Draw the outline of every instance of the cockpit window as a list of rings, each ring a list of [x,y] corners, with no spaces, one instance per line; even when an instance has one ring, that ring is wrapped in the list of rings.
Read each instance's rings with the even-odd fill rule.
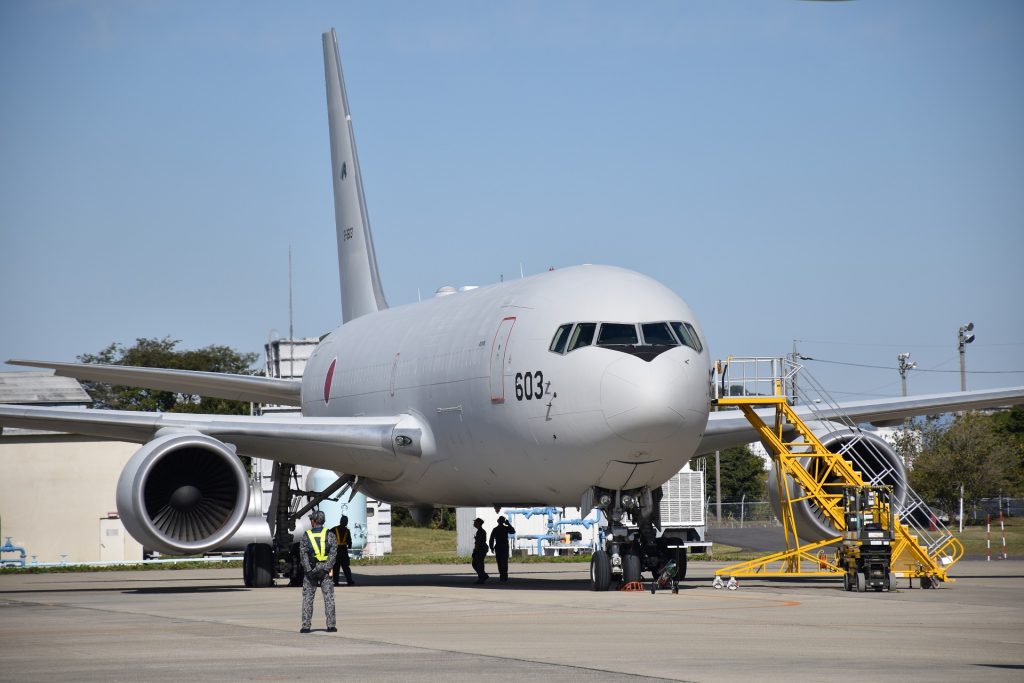
[[[615,323],[580,322],[563,324],[558,327],[549,346],[549,351],[563,355],[580,348],[593,345],[635,356],[649,362],[658,356],[682,344],[700,353],[704,350],[696,330],[692,324],[683,322]]]
[[[643,335],[644,343],[648,345],[671,346],[675,346],[679,344],[666,323],[662,322],[656,323],[645,323],[641,325]]]
[[[570,322],[559,327],[555,334],[549,347],[549,351],[561,354],[564,353],[569,337],[569,333],[572,327]]]
[[[573,331],[567,351],[570,352],[582,347],[591,345],[592,344],[597,325],[596,323],[578,323]]]
[[[608,323],[602,323],[599,336],[597,342],[597,346],[635,345],[639,343],[636,326],[635,324]]]
[[[683,344],[692,348],[699,353],[702,352],[703,348],[695,329],[690,323],[678,322],[669,323]]]

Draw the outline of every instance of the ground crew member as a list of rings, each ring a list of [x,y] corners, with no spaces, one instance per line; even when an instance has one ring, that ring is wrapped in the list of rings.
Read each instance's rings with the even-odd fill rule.
[[[348,520],[347,516],[342,515],[339,521],[339,525],[331,529],[330,532],[335,538],[338,548],[336,561],[333,566],[333,586],[340,586],[340,574],[343,572],[348,585],[354,585],[350,567],[350,560],[348,552],[352,544],[352,538],[351,533],[347,526]]]
[[[322,511],[314,510],[309,517],[312,528],[303,535],[300,541],[300,559],[304,571],[300,633],[309,633],[317,586],[323,591],[325,605],[327,632],[337,632],[336,623],[335,604],[332,577],[337,551],[337,540],[324,527],[325,516]]]
[[[483,528],[483,520],[480,518],[476,518],[473,523],[476,530],[474,542],[474,547],[472,555],[472,565],[478,576],[476,583],[481,584],[485,582],[489,577],[484,568],[485,560],[488,550],[487,539],[487,535]]]
[[[509,536],[515,533],[515,529],[510,524],[504,516],[498,516],[497,525],[490,534],[489,543],[490,550],[494,552],[499,572],[500,581],[505,583],[508,579]]]

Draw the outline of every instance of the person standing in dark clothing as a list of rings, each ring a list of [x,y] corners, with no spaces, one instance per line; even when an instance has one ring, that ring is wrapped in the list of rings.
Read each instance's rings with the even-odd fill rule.
[[[321,510],[314,510],[309,517],[312,528],[303,535],[300,541],[300,559],[304,572],[302,598],[301,623],[300,633],[310,633],[311,620],[317,587],[321,589],[324,596],[327,632],[337,632],[333,585],[331,576],[333,572],[332,568],[336,558],[337,546],[335,539],[324,527],[325,515]]]
[[[340,586],[340,574],[343,571],[347,585],[354,585],[350,565],[350,560],[348,552],[352,544],[352,538],[350,530],[348,528],[348,516],[342,515],[338,525],[329,531],[335,538],[338,548],[337,556],[333,568],[333,580],[334,586]]]
[[[489,542],[490,551],[494,552],[499,572],[499,581],[504,582],[508,581],[509,536],[515,533],[515,529],[510,524],[504,516],[499,516],[497,523],[490,535]]]
[[[480,518],[476,518],[473,523],[476,530],[474,541],[474,547],[472,555],[472,565],[478,576],[476,583],[481,585],[490,577],[485,571],[485,558],[488,552],[487,535],[483,528],[483,520]]]

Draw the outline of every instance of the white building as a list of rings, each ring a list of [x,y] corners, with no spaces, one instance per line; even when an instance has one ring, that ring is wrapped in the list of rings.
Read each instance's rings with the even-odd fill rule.
[[[126,463],[138,448],[138,444],[110,441],[77,435],[4,427],[0,440],[0,536],[11,538],[12,544],[26,548],[26,563],[86,563],[108,561],[137,561],[142,559],[143,547],[126,533],[116,510],[115,494],[117,480]],[[83,408],[92,401],[76,380],[54,376],[49,372],[0,373],[0,403]],[[3,554],[4,560],[17,558],[12,554]]]

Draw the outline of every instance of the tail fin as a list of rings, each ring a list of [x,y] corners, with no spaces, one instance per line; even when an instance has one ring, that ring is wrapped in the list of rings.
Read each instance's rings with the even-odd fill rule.
[[[343,322],[387,308],[387,303],[382,290],[372,238],[357,155],[335,31],[323,33],[323,43],[333,179],[333,183]]]

